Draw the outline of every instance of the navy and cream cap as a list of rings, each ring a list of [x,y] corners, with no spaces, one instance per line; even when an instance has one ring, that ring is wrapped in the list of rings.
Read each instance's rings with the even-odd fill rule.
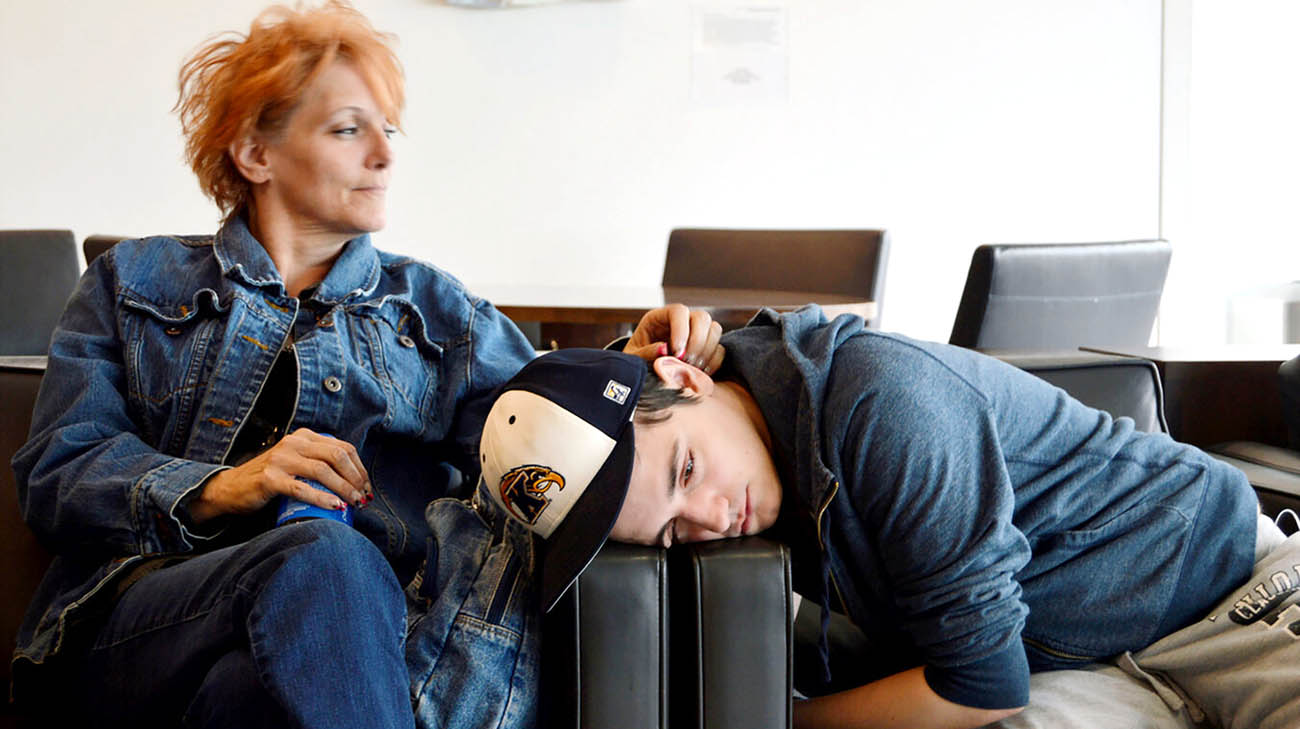
[[[614,351],[591,349],[565,349],[547,353],[529,362],[501,390],[486,419],[480,442],[482,477],[497,506],[542,538],[541,596],[543,611],[549,611],[595,556],[607,538],[624,504],[635,454],[632,421],[646,369],[642,359]]]

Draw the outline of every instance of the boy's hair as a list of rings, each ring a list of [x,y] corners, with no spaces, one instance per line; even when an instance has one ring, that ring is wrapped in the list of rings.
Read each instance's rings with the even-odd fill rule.
[[[634,415],[634,423],[644,425],[650,425],[663,422],[671,417],[671,408],[679,404],[692,404],[698,401],[696,397],[684,394],[680,388],[673,388],[666,385],[654,370],[652,361],[646,361],[645,366],[645,375]]]
[[[299,103],[304,89],[337,58],[353,64],[365,80],[389,122],[400,129],[400,115],[404,105],[403,70],[392,48],[393,36],[376,31],[366,18],[343,0],[328,0],[322,7],[305,9],[271,6],[254,20],[247,36],[215,37],[196,50],[179,72],[180,95],[175,110],[179,113],[185,142],[185,156],[205,193],[214,200],[226,218],[243,209],[248,203],[252,190],[227,153],[231,143],[253,132],[274,135],[280,132]]]

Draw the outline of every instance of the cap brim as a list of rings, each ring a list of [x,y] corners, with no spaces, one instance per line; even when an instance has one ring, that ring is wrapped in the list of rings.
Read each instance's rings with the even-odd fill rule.
[[[543,540],[543,561],[541,588],[541,605],[544,612],[549,612],[600,550],[609,535],[625,500],[635,455],[633,428],[629,422],[607,460],[592,480],[583,495],[549,539]]]

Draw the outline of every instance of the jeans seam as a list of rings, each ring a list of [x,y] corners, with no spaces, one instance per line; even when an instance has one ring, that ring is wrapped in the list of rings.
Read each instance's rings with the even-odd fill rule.
[[[175,627],[209,615],[213,611],[214,607],[209,607],[201,611],[161,624],[152,625],[145,629],[134,632],[130,635],[106,644],[92,646],[91,652],[116,648],[159,631]]]
[[[217,605],[234,597],[236,593],[250,594],[252,593],[241,584],[234,584],[226,591],[217,595],[210,603],[195,612],[191,612],[173,620],[150,626],[143,630],[136,631],[131,635],[107,644],[92,646],[92,651],[113,648],[158,631],[178,626],[208,616],[216,609]]]
[[[1187,536],[1180,551],[1180,565],[1174,585],[1182,584],[1184,575],[1189,567],[1187,555],[1192,539],[1196,536],[1199,523],[1204,517],[1204,506],[1211,490],[1209,484],[1202,485],[1201,496],[1196,505],[1195,519],[1191,520],[1187,528]],[[1153,632],[1159,632],[1168,618],[1172,605],[1179,595],[1177,589],[1172,589],[1168,600],[1165,604],[1159,618],[1153,626]],[[1165,636],[1162,635],[1152,635],[1147,637],[1146,646]],[[1206,469],[1202,466],[1199,470],[1201,479],[1206,476]]]

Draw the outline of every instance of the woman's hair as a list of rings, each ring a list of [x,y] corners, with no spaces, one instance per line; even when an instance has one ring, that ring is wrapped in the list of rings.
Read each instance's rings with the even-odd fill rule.
[[[233,33],[216,36],[197,49],[179,71],[180,96],[176,105],[186,142],[184,154],[204,190],[227,217],[243,209],[250,200],[250,185],[235,166],[227,151],[231,143],[253,132],[274,136],[282,130],[301,100],[302,93],[326,67],[338,58],[352,63],[365,80],[389,122],[400,129],[400,114],[404,106],[404,73],[391,45],[395,37],[375,30],[367,19],[343,0],[328,0],[322,7],[305,9],[275,5],[263,11],[253,22],[247,36]]]
[[[647,361],[642,387],[634,413],[634,422],[645,425],[661,423],[671,417],[671,407],[680,404],[692,404],[698,401],[696,397],[684,394],[683,389],[668,387],[654,370],[652,361]]]

